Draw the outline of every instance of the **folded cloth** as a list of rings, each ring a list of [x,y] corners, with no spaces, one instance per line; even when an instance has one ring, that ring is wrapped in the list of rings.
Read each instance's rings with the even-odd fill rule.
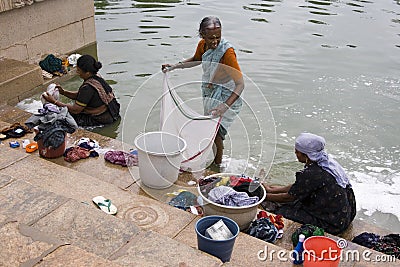
[[[138,162],[138,156],[133,154],[128,153],[123,151],[107,151],[104,156],[104,159],[109,162],[115,164],[120,165],[126,167],[137,166]]]
[[[228,206],[247,206],[258,202],[259,198],[258,196],[251,197],[245,192],[238,192],[236,191],[232,188],[228,186],[219,186],[214,188],[210,191],[208,195],[208,199],[218,204],[220,204]]]

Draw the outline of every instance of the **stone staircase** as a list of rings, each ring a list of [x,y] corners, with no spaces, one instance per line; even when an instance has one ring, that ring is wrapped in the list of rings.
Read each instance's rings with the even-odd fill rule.
[[[166,203],[166,193],[171,192],[182,186],[194,192],[195,187],[189,188],[186,182],[194,178],[182,175],[173,187],[163,190],[153,190],[141,186],[137,167],[127,168],[106,162],[102,153],[99,157],[83,159],[73,163],[66,162],[63,158],[49,159],[41,158],[37,151],[31,154],[27,153],[21,148],[10,148],[7,139],[0,144],[0,230],[0,266],[203,266],[293,266],[287,259],[292,246],[290,239],[291,233],[301,225],[285,219],[284,237],[273,244],[252,237],[244,233],[240,233],[236,241],[231,261],[224,264],[218,259],[197,249],[196,236],[194,225],[200,217],[173,207]],[[116,140],[80,129],[67,138],[67,147],[82,137],[88,137],[98,141],[102,148],[128,151],[133,146]],[[0,130],[16,122],[24,123],[31,114],[3,103],[0,107]],[[366,224],[361,221],[355,221],[350,229],[341,236],[349,240],[360,233],[366,231],[382,234],[388,234],[385,230]],[[118,213],[114,216],[102,212],[92,202],[92,198],[99,195],[111,199],[118,208]],[[397,266],[396,262],[386,263],[370,262],[362,258],[358,260],[342,261],[339,266]],[[356,250],[361,253],[367,249],[350,242],[346,250]],[[370,260],[385,254],[371,251]],[[33,140],[34,134],[31,133],[18,140],[27,139]],[[331,236],[334,240],[340,237]]]

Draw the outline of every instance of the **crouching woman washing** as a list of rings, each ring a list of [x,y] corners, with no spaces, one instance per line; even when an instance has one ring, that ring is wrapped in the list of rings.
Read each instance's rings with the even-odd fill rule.
[[[286,186],[277,186],[263,185],[266,189],[267,193],[266,201],[262,204],[264,208],[276,214],[280,214],[289,219],[304,224],[310,224],[321,227],[327,232],[334,234],[338,234],[346,230],[356,215],[356,202],[353,190],[349,180],[345,172],[339,163],[330,157],[324,150],[325,144],[324,138],[310,133],[302,133],[296,138],[295,145],[295,153],[298,161],[305,164],[304,169],[300,171],[296,172],[296,179],[293,184]]]
[[[59,93],[75,101],[73,104],[65,104],[55,99],[50,95],[45,96],[46,100],[60,107],[67,107],[69,112],[73,117],[79,126],[98,126],[110,124],[120,118],[120,106],[115,97],[112,89],[108,83],[104,79],[97,75],[102,66],[102,64],[89,55],[83,55],[77,59],[77,73],[84,81],[77,91],[70,91],[64,90],[61,86],[57,85]]]

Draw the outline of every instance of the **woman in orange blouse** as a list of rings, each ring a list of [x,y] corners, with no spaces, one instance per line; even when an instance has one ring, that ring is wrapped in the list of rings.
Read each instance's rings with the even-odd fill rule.
[[[198,43],[196,51],[193,57],[184,60],[176,64],[172,65],[168,64],[162,65],[163,72],[165,72],[180,68],[182,69],[202,65],[203,72],[202,83],[202,92],[204,109],[204,113],[215,117],[222,116],[222,118],[218,133],[214,141],[216,147],[214,163],[220,165],[222,160],[223,150],[223,141],[227,132],[235,117],[240,111],[242,104],[240,96],[244,88],[244,83],[243,78],[236,56],[233,46],[227,41],[221,38],[221,30],[222,28],[220,20],[216,17],[206,17],[201,20],[199,31],[199,35],[202,39]]]

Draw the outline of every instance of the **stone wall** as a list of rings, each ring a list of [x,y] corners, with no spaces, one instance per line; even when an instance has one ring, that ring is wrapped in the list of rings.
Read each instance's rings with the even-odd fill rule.
[[[41,2],[45,0],[0,0],[0,12],[2,12],[22,7],[31,5],[35,3],[36,2]]]
[[[0,0],[0,57],[14,59],[31,63],[36,63],[42,59],[47,54],[61,55],[70,54],[83,47],[96,43],[94,15],[94,0],[29,0]]]

